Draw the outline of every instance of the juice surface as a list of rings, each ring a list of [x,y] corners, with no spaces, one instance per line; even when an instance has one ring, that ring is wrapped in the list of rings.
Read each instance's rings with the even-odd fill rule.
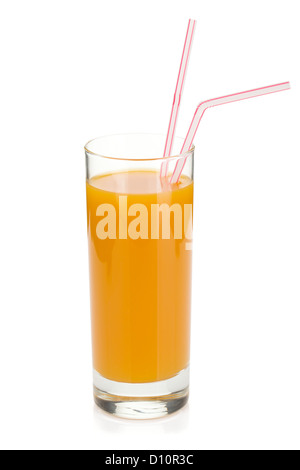
[[[159,172],[149,171],[134,171],[99,176],[91,179],[87,182],[88,237],[89,243],[93,355],[94,369],[107,379],[121,382],[140,383],[164,380],[172,377],[188,366],[189,362],[191,289],[191,251],[185,248],[190,241],[184,236],[184,219],[182,223],[182,239],[174,239],[174,215],[171,211],[171,239],[151,239],[151,210],[153,204],[179,204],[184,214],[184,205],[193,205],[193,184],[189,178],[182,176],[179,183],[167,188],[162,187]],[[143,204],[148,212],[148,238],[144,239],[119,238],[120,220],[125,217],[120,208],[120,196],[127,196],[126,202],[128,211],[133,204]],[[97,209],[102,204],[114,205],[116,212],[116,239],[99,239],[97,227],[101,218]],[[137,217],[127,214],[128,224]]]

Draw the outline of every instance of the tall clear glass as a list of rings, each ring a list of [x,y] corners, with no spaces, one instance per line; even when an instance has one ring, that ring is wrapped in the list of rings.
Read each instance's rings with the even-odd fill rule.
[[[102,409],[116,416],[135,419],[156,418],[169,414],[181,408],[188,401],[189,383],[190,329],[192,259],[193,175],[194,147],[184,155],[179,154],[184,139],[174,138],[174,156],[162,159],[166,136],[147,134],[128,134],[102,137],[91,141],[85,146],[87,174],[87,204],[93,356],[95,402]],[[187,160],[179,182],[171,185],[168,178],[162,178],[160,173],[162,162],[168,162],[168,174],[171,174],[180,158]]]

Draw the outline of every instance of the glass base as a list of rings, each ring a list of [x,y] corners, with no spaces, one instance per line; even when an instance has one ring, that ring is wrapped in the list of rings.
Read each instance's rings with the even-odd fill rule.
[[[147,383],[126,383],[111,381],[101,376],[98,372],[94,371],[94,393],[95,403],[103,410],[111,414],[121,418],[134,419],[148,419],[157,418],[169,415],[179,410],[187,403],[189,394],[189,367],[170,379],[162,381]]]

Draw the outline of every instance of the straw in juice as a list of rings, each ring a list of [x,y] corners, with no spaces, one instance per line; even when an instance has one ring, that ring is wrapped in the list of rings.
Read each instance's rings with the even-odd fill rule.
[[[205,101],[199,104],[196,110],[182,148],[180,154],[185,154],[191,147],[200,122],[206,109],[216,106],[242,100],[286,90],[290,88],[290,82],[284,82],[279,84],[264,87],[242,92],[237,93]],[[187,158],[182,158],[176,162],[176,165],[173,173],[170,179],[170,183],[173,184],[179,181],[181,175]]]
[[[173,143],[176,127],[178,114],[184,85],[191,48],[196,22],[197,21],[189,19],[189,22],[182,56],[176,86],[168,129],[165,147],[164,152],[164,157],[167,157],[171,155]],[[168,168],[168,163],[166,160],[161,166],[161,176],[162,178],[167,176]]]

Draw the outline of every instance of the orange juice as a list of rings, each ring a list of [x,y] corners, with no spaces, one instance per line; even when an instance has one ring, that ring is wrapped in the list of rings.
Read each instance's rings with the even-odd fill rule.
[[[129,171],[98,176],[90,179],[87,183],[87,204],[90,269],[93,354],[94,369],[102,376],[113,381],[132,383],[144,383],[169,379],[188,367],[189,361],[191,290],[191,273],[192,253],[190,249],[190,240],[185,230],[191,222],[192,212],[184,209],[193,207],[193,182],[187,177],[182,176],[178,184],[166,187],[162,186],[159,173],[154,171]],[[156,218],[158,208],[163,206],[176,209],[170,211],[170,229],[166,231],[167,236],[163,235],[163,216],[161,211]],[[153,228],[155,219],[159,226]],[[180,210],[183,217],[179,220]]]

